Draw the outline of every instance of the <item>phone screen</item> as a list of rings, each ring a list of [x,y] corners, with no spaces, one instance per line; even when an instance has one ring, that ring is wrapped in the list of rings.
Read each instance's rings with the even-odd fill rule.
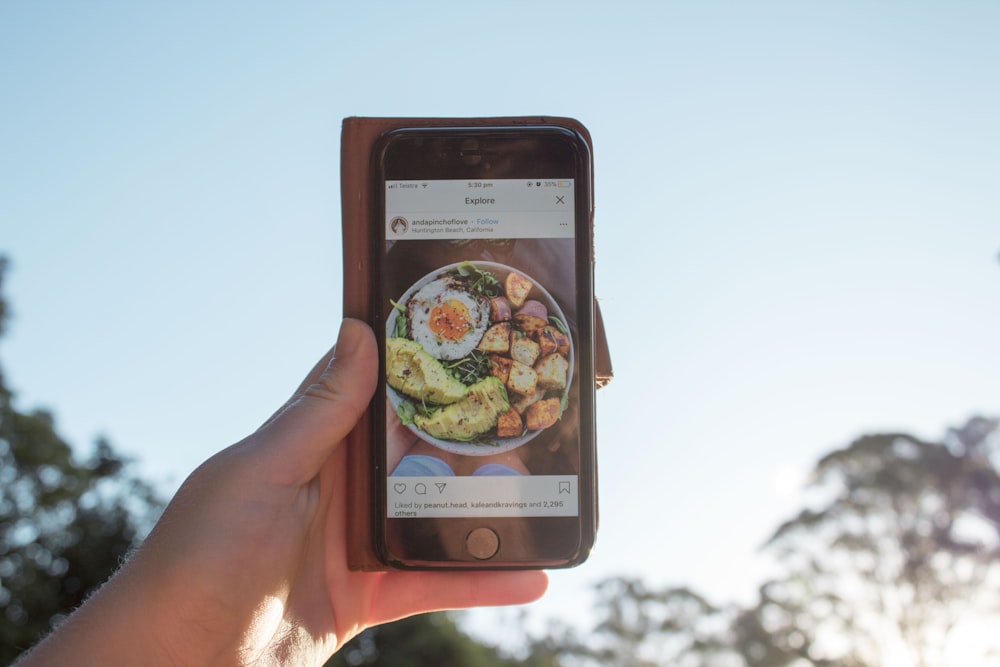
[[[589,284],[589,263],[579,267],[577,179],[568,175],[530,178],[386,178],[383,182],[384,250],[380,296],[384,328],[384,444],[384,518],[411,536],[427,532],[417,526],[447,526],[450,520],[463,519],[461,532],[480,523],[505,541],[509,560],[545,560],[544,548],[527,548],[532,519],[557,519],[557,523],[533,522],[535,533],[579,524],[582,502],[591,503],[589,470],[581,490],[581,471],[593,449],[581,446],[581,384],[592,372],[590,336],[581,337],[580,284]],[[442,551],[461,560],[465,555],[445,545]],[[572,549],[580,549],[580,535],[570,540]]]

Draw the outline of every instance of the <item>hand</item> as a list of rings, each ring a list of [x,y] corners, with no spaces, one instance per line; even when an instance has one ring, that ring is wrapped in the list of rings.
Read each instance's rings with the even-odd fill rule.
[[[377,357],[373,334],[362,322],[345,320],[336,347],[312,371],[290,401],[254,434],[205,461],[185,482],[144,544],[115,577],[26,659],[25,665],[94,659],[94,664],[320,664],[354,635],[369,626],[428,611],[529,602],[541,596],[548,582],[543,572],[354,572],[347,569],[345,545],[347,507],[344,439],[370,401],[376,383]]]

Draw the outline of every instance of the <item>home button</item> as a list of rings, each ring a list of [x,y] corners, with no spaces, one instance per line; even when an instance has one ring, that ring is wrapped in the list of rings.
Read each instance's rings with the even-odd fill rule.
[[[490,528],[481,527],[473,530],[469,533],[466,539],[466,547],[469,554],[475,558],[481,560],[485,560],[491,558],[498,552],[500,543],[498,535]]]

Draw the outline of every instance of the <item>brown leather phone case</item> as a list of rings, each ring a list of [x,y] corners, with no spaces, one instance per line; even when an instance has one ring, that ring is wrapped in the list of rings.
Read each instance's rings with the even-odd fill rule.
[[[371,279],[369,262],[374,250],[371,246],[372,166],[371,161],[374,144],[383,133],[394,129],[415,127],[538,126],[552,125],[569,128],[579,133],[591,145],[590,135],[582,124],[571,118],[530,116],[526,117],[440,118],[390,118],[350,117],[343,120],[341,144],[341,177],[343,260],[344,271],[343,298],[344,315],[370,322]],[[371,501],[371,420],[369,411],[347,438],[350,487],[348,494],[352,510],[348,514],[348,564],[351,569],[371,571],[388,569],[376,556],[373,546],[373,505]],[[597,388],[605,386],[613,377],[609,351],[599,307],[595,301],[594,321],[595,329],[595,378]]]

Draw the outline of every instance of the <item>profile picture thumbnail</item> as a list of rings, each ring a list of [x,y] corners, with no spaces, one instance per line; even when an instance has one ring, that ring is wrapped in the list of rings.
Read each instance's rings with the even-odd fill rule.
[[[401,216],[397,216],[392,219],[390,223],[390,228],[394,234],[401,236],[405,234],[408,230],[409,224],[405,218]]]

